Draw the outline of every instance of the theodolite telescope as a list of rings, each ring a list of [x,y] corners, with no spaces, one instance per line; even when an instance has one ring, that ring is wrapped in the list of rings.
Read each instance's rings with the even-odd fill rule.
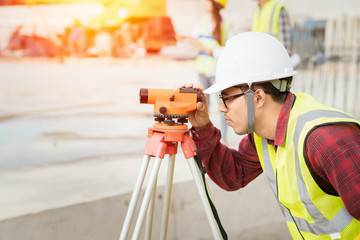
[[[197,102],[201,101],[201,93],[199,90],[192,88],[163,89],[141,88],[139,93],[140,97],[140,103],[145,104],[154,104],[154,120],[159,123],[154,124],[154,128],[169,129],[185,129],[188,127],[183,124],[188,122],[187,116],[189,112],[196,110],[196,106]],[[172,119],[177,119],[177,122],[176,122]]]

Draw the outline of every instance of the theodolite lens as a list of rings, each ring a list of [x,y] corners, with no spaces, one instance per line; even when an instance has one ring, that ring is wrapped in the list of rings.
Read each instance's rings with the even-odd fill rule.
[[[148,89],[146,88],[141,88],[139,93],[140,99],[140,103],[147,104],[148,102]]]

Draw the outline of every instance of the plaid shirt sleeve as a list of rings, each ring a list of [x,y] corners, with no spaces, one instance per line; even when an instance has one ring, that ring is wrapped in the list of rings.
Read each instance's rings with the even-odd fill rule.
[[[290,19],[288,14],[284,7],[282,8],[280,12],[279,21],[279,39],[280,41],[284,46],[290,56],[292,55],[292,45],[291,30]]]
[[[220,143],[221,135],[220,130],[214,127],[210,121],[209,124],[199,130],[191,129],[192,136],[201,155],[203,164],[207,171],[208,176],[218,185],[222,188],[228,191],[233,191],[246,186],[250,182],[263,172],[262,170],[256,150],[252,135],[246,135],[239,144],[239,150],[232,149]]]
[[[307,155],[310,167],[310,168],[315,175],[314,177],[320,187],[326,192],[335,195],[339,195],[343,201],[348,212],[355,218],[360,220],[360,128],[353,124],[340,124],[336,125],[328,125],[319,127],[310,133],[306,141]]]

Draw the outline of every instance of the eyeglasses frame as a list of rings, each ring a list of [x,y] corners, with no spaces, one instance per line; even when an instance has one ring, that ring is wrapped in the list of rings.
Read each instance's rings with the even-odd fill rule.
[[[230,100],[235,99],[242,96],[246,94],[246,92],[244,92],[242,93],[226,97],[223,97],[221,93],[220,92],[218,96],[222,101],[222,102],[225,107],[225,108],[229,108],[228,107],[226,103],[226,101]]]
[[[230,100],[235,99],[242,96],[248,94],[246,93],[253,92],[254,94],[254,90],[251,89],[251,88],[246,91],[239,94],[234,95],[226,97],[223,97],[221,93],[221,91],[218,96],[222,101],[223,105],[224,103],[225,108],[229,108],[228,107],[226,103],[226,101]]]

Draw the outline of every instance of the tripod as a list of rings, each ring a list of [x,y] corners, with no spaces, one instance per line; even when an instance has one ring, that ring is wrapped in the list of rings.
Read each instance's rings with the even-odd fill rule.
[[[139,239],[145,218],[146,217],[145,239],[151,239],[153,216],[157,178],[160,166],[165,154],[169,154],[169,161],[162,214],[160,237],[161,240],[165,240],[167,235],[167,231],[173,181],[173,177],[175,160],[175,156],[177,152],[178,143],[181,143],[181,147],[184,155],[187,160],[195,182],[213,234],[215,239],[227,239],[226,234],[222,227],[217,215],[216,210],[211,201],[207,189],[204,173],[204,169],[197,153],[195,144],[190,135],[186,125],[182,125],[166,126],[164,130],[164,125],[160,124],[154,124],[154,128],[149,128],[148,133],[148,139],[145,148],[143,161],[137,181],[131,198],[119,240],[124,240],[127,238],[139,196],[151,157],[155,157],[155,161],[150,175],[148,184],[144,195],[142,204],[139,211],[138,218],[133,233],[132,240]]]

